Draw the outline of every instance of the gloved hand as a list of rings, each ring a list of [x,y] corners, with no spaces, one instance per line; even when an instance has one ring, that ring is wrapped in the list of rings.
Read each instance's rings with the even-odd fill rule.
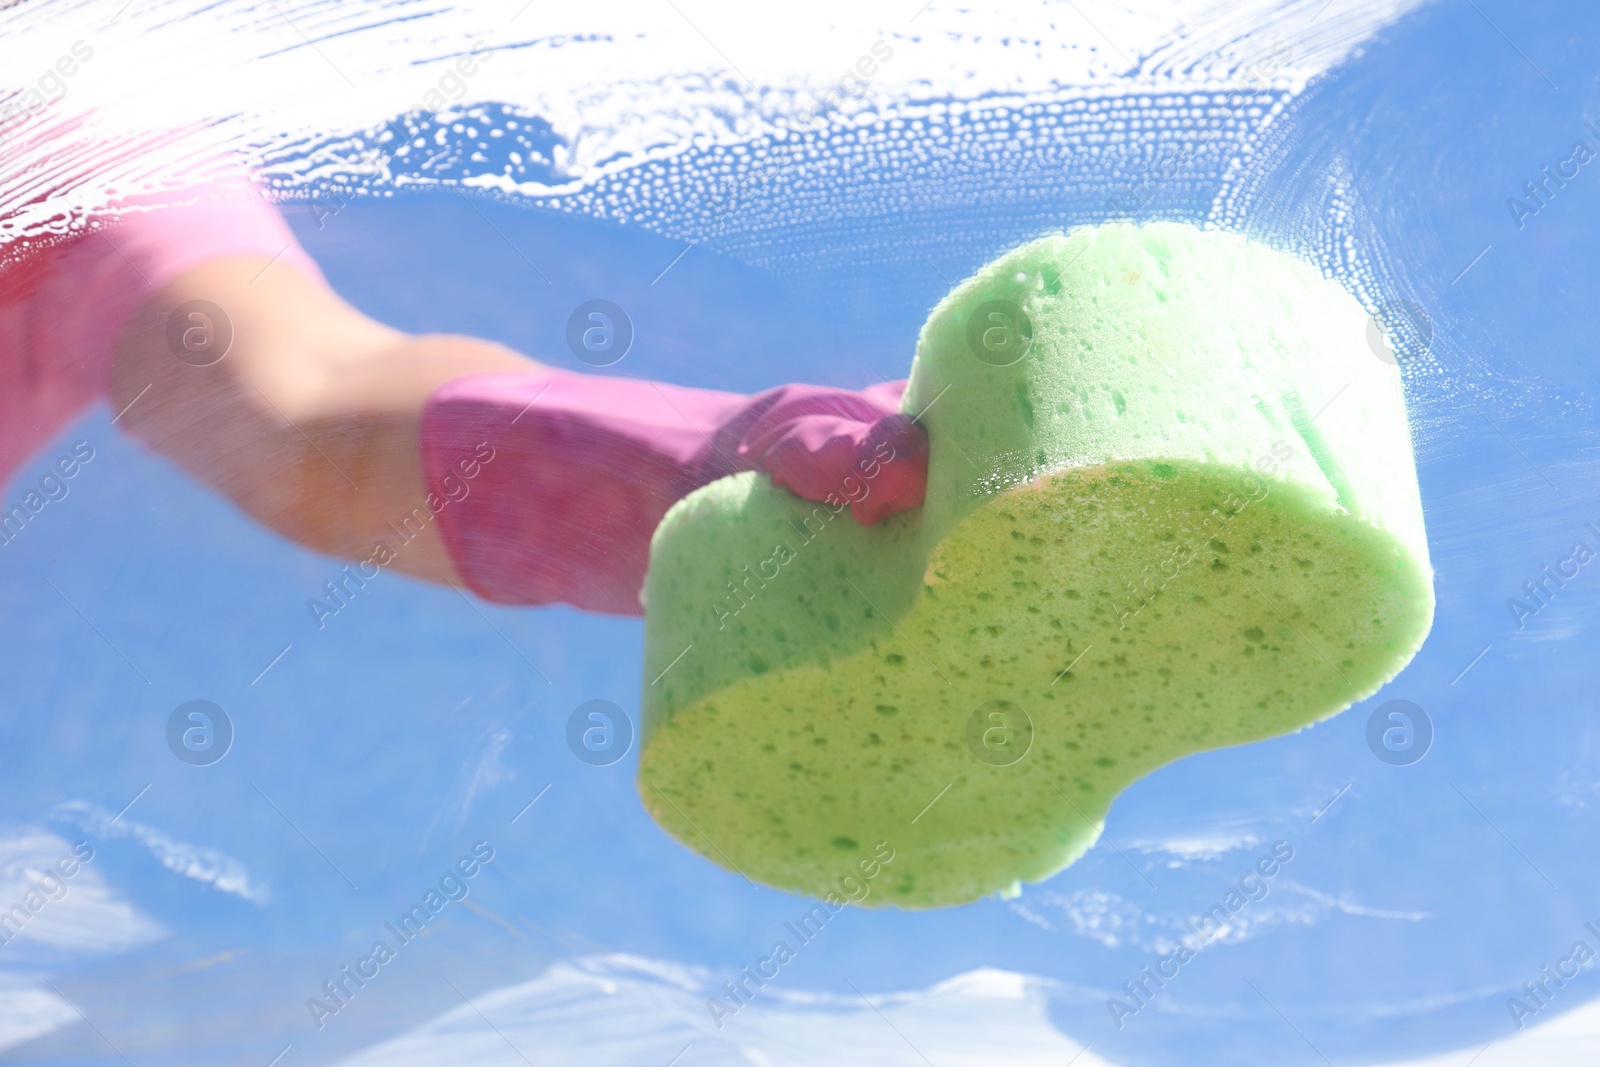
[[[115,211],[67,239],[22,238],[0,254],[0,481],[107,390],[116,343],[137,307],[174,279],[207,262],[227,257],[256,257],[291,266],[312,279],[323,277],[272,205],[243,181],[196,186],[120,200]]]
[[[424,406],[420,435],[423,471],[430,497],[439,501],[438,527],[457,570],[472,590],[489,601],[511,604],[565,603],[597,612],[637,616],[652,533],[669,506],[703,484],[739,471],[760,471],[804,499],[826,502],[866,525],[923,503],[928,445],[922,428],[897,409],[904,382],[882,384],[859,393],[806,385],[784,385],[752,397],[615,377],[601,377],[540,368],[526,373],[472,375],[441,386]]]

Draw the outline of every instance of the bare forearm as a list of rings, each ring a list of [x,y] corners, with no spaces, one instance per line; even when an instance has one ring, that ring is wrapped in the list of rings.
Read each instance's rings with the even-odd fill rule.
[[[379,541],[397,548],[394,527],[426,502],[418,448],[418,417],[424,401],[441,383],[469,373],[534,369],[535,364],[502,347],[467,337],[407,335],[365,318],[320,284],[285,266],[243,258],[216,261],[180,277],[147,303],[122,337],[113,369],[111,398],[124,426],[260,521],[301,544],[342,558],[367,559]],[[191,366],[168,348],[167,319],[171,310],[190,300],[208,300],[226,311],[235,337],[226,355],[211,366]],[[431,522],[399,549],[392,565],[415,576],[442,582],[455,580],[455,571]]]

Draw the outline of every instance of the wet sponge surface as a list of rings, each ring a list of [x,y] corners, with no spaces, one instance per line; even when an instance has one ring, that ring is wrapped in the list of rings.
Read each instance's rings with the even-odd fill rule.
[[[1193,752],[1293,732],[1368,696],[1409,662],[1432,624],[1431,575],[1399,373],[1365,347],[1366,315],[1348,294],[1301,261],[1243,238],[1173,223],[1087,227],[1012,250],[952,291],[925,323],[902,410],[922,417],[931,441],[926,505],[866,529],[832,507],[803,502],[754,473],[723,479],[679,502],[657,529],[648,577],[641,797],[659,823],[695,851],[758,882],[824,896],[881,840],[897,851],[866,904],[914,908],[958,904],[1051,876],[1093,845],[1115,795],[1148,771]]]

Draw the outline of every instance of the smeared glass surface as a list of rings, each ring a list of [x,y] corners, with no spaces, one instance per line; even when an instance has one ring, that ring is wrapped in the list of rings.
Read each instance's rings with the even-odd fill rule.
[[[1594,13],[1492,3],[1033,4],[998,13],[935,4],[888,13],[842,4],[760,28],[736,5],[336,3],[24,3],[0,10],[5,141],[0,142],[0,238],[67,230],[118,197],[252,165],[340,292],[397,327],[478,332],[575,370],[561,333],[574,305],[599,296],[627,307],[639,337],[620,373],[741,390],[801,379],[852,386],[903,375],[926,309],[971,270],[1022,239],[1103,218],[1176,218],[1235,229],[1306,256],[1349,287],[1385,328],[1350,341],[1400,361],[1407,380],[1440,607],[1432,636],[1412,666],[1373,700],[1299,735],[1188,759],[1134,785],[1112,810],[1102,843],[1070,870],[1018,897],[935,914],[841,914],[720,1030],[706,1007],[811,904],[743,882],[675,845],[649,821],[632,790],[634,758],[600,769],[575,761],[562,738],[570,711],[594,697],[637,711],[640,627],[556,610],[502,612],[386,574],[319,631],[304,603],[338,569],[259,530],[118,435],[102,411],[73,428],[103,455],[34,533],[0,549],[8,873],[88,837],[97,855],[29,938],[0,947],[1,1039],[41,1063],[121,1062],[96,1031],[137,1062],[337,1062],[509,1064],[536,1061],[678,1062],[985,1062],[1003,1041],[1006,1061],[1086,1064],[1400,1062],[1503,1064],[1579,1064],[1597,985],[1588,966],[1539,1004],[1524,989],[1597,927],[1592,625],[1600,578],[1572,565],[1578,541],[1598,550],[1590,306],[1600,182],[1573,151],[1595,133]],[[497,850],[469,893],[317,1029],[307,1005],[479,839]],[[1281,840],[1295,858],[1120,1029],[1109,1009]],[[237,727],[234,751],[209,769],[173,760],[162,733],[172,708],[199,696],[226,706]],[[1432,751],[1411,767],[1382,763],[1368,747],[1368,719],[1398,698],[1432,718]],[[94,49],[52,105],[30,110],[26,95],[80,39]],[[863,56],[877,60],[857,94],[835,90]],[[491,57],[446,82],[475,48]]]

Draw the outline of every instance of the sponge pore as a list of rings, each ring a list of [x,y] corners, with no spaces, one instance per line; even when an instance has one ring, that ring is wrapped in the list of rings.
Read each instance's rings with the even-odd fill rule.
[[[1291,733],[1367,697],[1411,660],[1432,623],[1431,575],[1399,371],[1365,347],[1366,314],[1346,292],[1298,259],[1237,236],[1173,223],[1088,227],[1029,243],[992,262],[945,297],[924,325],[903,407],[930,432],[929,483],[925,506],[864,529],[838,504],[808,504],[751,472],[716,481],[679,502],[656,530],[646,585],[647,629],[639,792],[656,821],[686,845],[757,882],[825,897],[882,841],[895,849],[863,904],[917,908],[960,904],[1051,876],[1094,844],[1114,796],[1145,773],[1193,752]],[[870,467],[851,494],[871,491]]]

